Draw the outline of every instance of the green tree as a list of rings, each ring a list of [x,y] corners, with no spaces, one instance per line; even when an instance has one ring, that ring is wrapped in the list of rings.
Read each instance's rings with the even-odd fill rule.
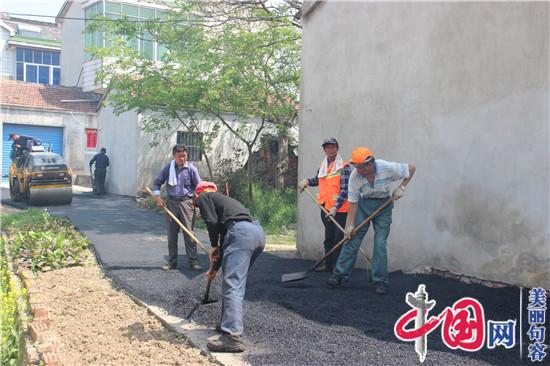
[[[240,1],[232,2],[212,1],[176,1],[162,19],[155,19],[145,22],[134,22],[124,18],[115,21],[104,19],[92,22],[87,31],[101,31],[110,47],[87,49],[89,53],[98,58],[114,57],[116,61],[105,65],[99,75],[100,81],[109,84],[108,101],[117,113],[133,110],[150,113],[155,116],[147,119],[146,128],[151,131],[169,127],[174,119],[183,123],[198,113],[212,117],[245,144],[250,158],[261,134],[269,125],[275,126],[281,135],[287,135],[287,129],[295,123],[298,103],[300,63],[300,33],[292,18],[292,7],[283,2],[270,5],[264,1]],[[136,34],[139,41],[154,39],[166,49],[159,63],[134,49]],[[253,179],[252,159],[248,160],[249,202],[253,201],[252,183]],[[226,118],[229,113],[240,122],[249,122],[255,118],[259,123],[242,123],[238,129]],[[200,130],[202,122],[186,123],[187,128]]]

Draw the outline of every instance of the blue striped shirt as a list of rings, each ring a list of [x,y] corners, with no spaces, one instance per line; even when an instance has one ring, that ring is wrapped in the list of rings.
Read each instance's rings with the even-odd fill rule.
[[[348,199],[350,203],[357,203],[360,198],[388,198],[391,194],[393,183],[409,177],[409,164],[385,161],[380,159],[375,159],[375,176],[373,186],[369,183],[366,177],[360,174],[355,170],[352,172],[349,180],[348,191]]]
[[[187,197],[192,198],[196,187],[201,180],[198,170],[194,165],[186,161],[181,169],[176,166],[177,184],[175,187],[167,184],[167,193],[169,197],[183,198]],[[170,164],[167,164],[161,171],[158,176],[155,177],[153,181],[153,191],[156,195],[160,195],[160,191],[161,187],[169,178]]]

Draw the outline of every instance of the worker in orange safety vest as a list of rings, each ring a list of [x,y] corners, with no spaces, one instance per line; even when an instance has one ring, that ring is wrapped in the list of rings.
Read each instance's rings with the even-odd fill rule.
[[[335,138],[331,137],[324,140],[322,145],[326,158],[322,161],[315,177],[301,180],[298,184],[298,190],[302,193],[307,186],[318,186],[319,191],[318,196],[318,204],[323,206],[335,220],[339,223],[341,227],[345,226],[348,209],[348,183],[351,172],[351,167],[342,158],[339,154],[339,145]],[[343,234],[323,211],[321,211],[321,217],[325,230],[324,248],[326,254],[343,238]],[[318,267],[317,271],[332,272],[339,255],[341,249],[337,249],[325,262],[326,265]]]

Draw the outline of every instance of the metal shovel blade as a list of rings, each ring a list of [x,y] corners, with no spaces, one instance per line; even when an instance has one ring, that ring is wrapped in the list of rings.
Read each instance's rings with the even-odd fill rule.
[[[219,301],[216,299],[209,299],[207,300],[203,300],[199,303],[202,305],[205,305],[215,303]]]
[[[283,274],[280,280],[284,283],[302,280],[307,278],[310,276],[310,272],[296,272],[294,273]]]
[[[200,302],[197,302],[188,314],[185,319],[187,319],[187,320],[191,318],[191,317],[194,313],[200,304]]]
[[[197,302],[185,318],[187,320],[191,318],[200,305],[206,305],[218,302],[219,301],[215,299],[211,300],[204,300],[204,299],[199,302]]]

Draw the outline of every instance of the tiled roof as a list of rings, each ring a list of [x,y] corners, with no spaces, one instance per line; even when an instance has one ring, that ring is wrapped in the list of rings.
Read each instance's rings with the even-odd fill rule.
[[[100,95],[92,92],[82,92],[80,88],[76,88],[55,86],[48,86],[40,84],[34,84],[11,80],[0,80],[0,105],[7,107],[16,107],[78,112],[89,113],[96,113]]]

